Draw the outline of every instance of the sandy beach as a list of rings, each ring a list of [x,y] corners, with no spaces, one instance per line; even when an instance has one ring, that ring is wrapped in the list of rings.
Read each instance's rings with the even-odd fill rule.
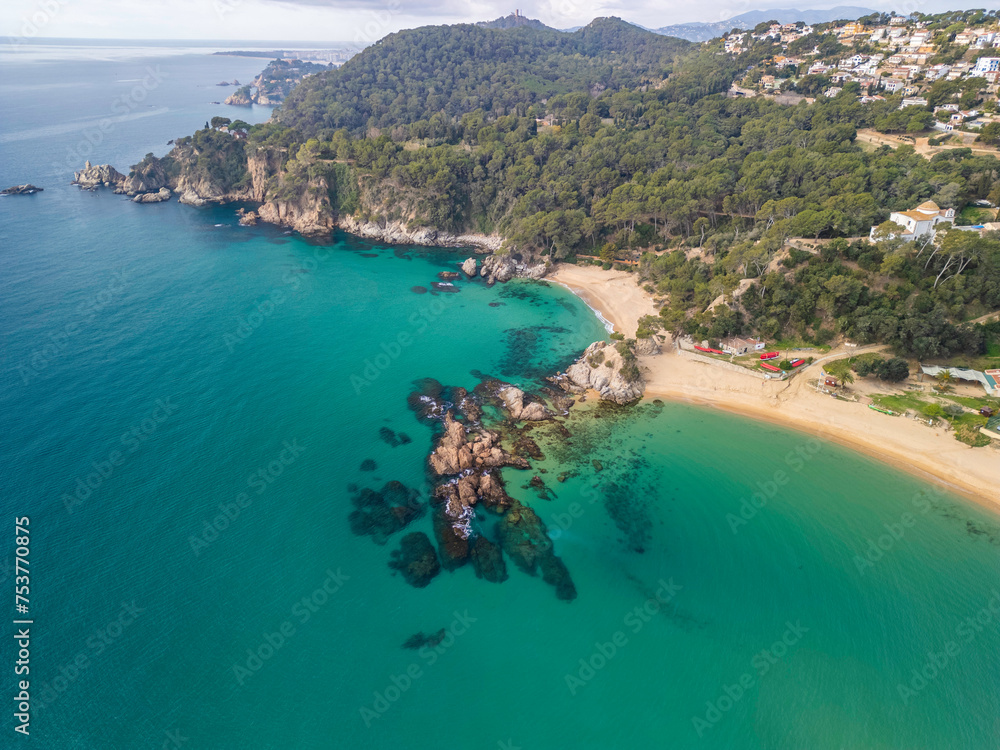
[[[880,414],[859,403],[841,401],[815,390],[809,383],[819,375],[818,363],[785,382],[771,382],[681,357],[666,345],[661,355],[639,358],[646,380],[646,397],[671,399],[713,406],[751,418],[762,419],[837,442],[890,464],[926,480],[933,481],[1000,513],[1000,452],[992,447],[972,448],[956,440],[952,434],[911,419]],[[626,272],[607,272],[595,266],[582,267],[559,265],[549,278],[568,287],[614,324],[616,330],[634,336],[640,316],[656,313],[650,297],[635,282],[636,276]]]

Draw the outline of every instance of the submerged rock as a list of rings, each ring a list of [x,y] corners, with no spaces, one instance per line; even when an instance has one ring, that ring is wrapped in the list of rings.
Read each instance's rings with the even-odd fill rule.
[[[443,640],[446,634],[446,629],[442,628],[431,635],[426,635],[421,631],[409,637],[404,643],[402,647],[407,649],[417,650],[426,646],[433,648],[440,644]]]
[[[478,536],[472,546],[471,553],[472,563],[477,577],[495,583],[500,583],[508,579],[506,565],[503,559],[501,547],[483,536]]]
[[[500,541],[504,552],[526,573],[534,576],[541,569],[544,581],[556,588],[557,597],[567,601],[576,598],[577,592],[568,571],[562,561],[554,554],[551,540],[547,536],[545,525],[531,508],[515,503],[499,525]]]
[[[413,520],[424,514],[425,506],[418,501],[419,493],[394,480],[389,482],[379,491],[363,487],[351,500],[356,509],[348,517],[352,532],[359,536],[370,535],[377,544],[386,544],[389,536],[405,527]]]
[[[439,508],[433,515],[433,526],[441,556],[441,565],[448,570],[454,570],[468,562],[469,554],[469,547],[468,534]],[[472,512],[470,507],[470,515],[468,520],[471,521]]]
[[[398,447],[412,442],[412,438],[401,432],[397,434],[391,429],[387,427],[383,427],[379,429],[379,436],[381,440],[392,447]]]
[[[434,577],[440,573],[441,567],[435,550],[428,537],[423,532],[414,532],[402,537],[400,549],[393,552],[390,567],[401,572],[406,582],[415,587],[420,588],[426,587]]]

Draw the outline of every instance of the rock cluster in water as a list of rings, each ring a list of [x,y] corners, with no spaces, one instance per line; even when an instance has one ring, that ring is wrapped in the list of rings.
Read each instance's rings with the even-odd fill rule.
[[[10,187],[1,191],[0,194],[5,195],[25,195],[32,194],[43,191],[43,188],[37,187],[29,183]]]
[[[577,594],[568,570],[554,553],[543,522],[534,511],[508,495],[500,471],[501,467],[531,468],[522,451],[540,455],[537,445],[515,425],[526,420],[550,419],[554,414],[540,400],[507,383],[487,378],[472,394],[463,388],[446,388],[432,380],[421,381],[408,402],[421,419],[435,423],[439,432],[428,460],[428,470],[435,485],[432,495],[433,525],[442,567],[451,571],[470,562],[479,578],[498,583],[508,579],[505,555],[530,576],[541,572],[543,580],[555,588],[558,598],[572,600]],[[517,435],[511,451],[505,448],[501,433],[485,426],[482,421],[486,409],[494,410],[505,419],[508,431]]]
[[[505,282],[517,277],[535,279],[541,279],[548,272],[548,267],[545,263],[531,264],[523,261],[509,253],[491,255],[485,258],[479,272],[481,277],[485,279],[489,287],[498,282]]]
[[[433,533],[412,532],[403,537],[389,564],[411,585],[424,588],[442,571],[471,565],[477,577],[497,584],[509,579],[508,563],[552,586],[559,599],[572,600],[578,593],[563,560],[556,556],[544,522],[532,508],[507,494],[502,468],[531,469],[530,461],[545,458],[531,434],[537,429],[556,437],[558,443],[548,445],[556,451],[571,437],[558,415],[566,415],[574,400],[568,394],[594,389],[609,403],[597,409],[613,409],[642,397],[643,383],[631,342],[594,342],[566,372],[549,379],[554,384],[533,395],[510,383],[473,372],[481,381],[473,391],[444,385],[430,378],[417,381],[407,401],[419,420],[434,427],[435,437],[426,462],[431,485],[429,505],[421,502],[416,491],[392,481],[379,490],[365,488],[355,492],[351,529],[382,544],[430,508]],[[626,478],[621,485],[613,481],[605,489],[605,507],[631,552],[642,553],[648,538],[649,519],[642,504],[635,503]],[[534,491],[542,503],[555,497],[538,472],[523,487]],[[382,426],[378,437],[393,448],[411,441],[404,434]],[[604,471],[604,463],[593,459],[594,474]],[[572,474],[568,472],[556,478],[561,483]]]
[[[92,190],[102,186],[106,187],[119,188],[124,182],[126,177],[109,164],[99,165],[92,165],[88,159],[83,170],[75,172],[72,184],[78,185],[82,188]]]

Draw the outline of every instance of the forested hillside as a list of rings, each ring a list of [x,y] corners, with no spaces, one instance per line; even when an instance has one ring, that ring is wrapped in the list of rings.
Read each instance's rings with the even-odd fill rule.
[[[588,253],[611,260],[642,255],[641,274],[665,300],[659,324],[701,337],[750,332],[823,341],[839,333],[861,342],[885,342],[918,357],[983,354],[997,333],[960,324],[1000,307],[1000,237],[940,232],[935,243],[868,242],[869,228],[928,199],[959,211],[978,198],[1000,203],[1000,160],[959,148],[926,159],[911,147],[864,149],[855,142],[857,130],[900,115],[901,94],[865,104],[847,94],[786,107],[769,98],[727,98],[724,93],[738,76],[775,52],[777,42],[762,39],[737,56],[723,54],[721,40],[699,46],[658,36],[614,19],[601,19],[572,35],[541,28],[428,27],[389,36],[342,67],[307,79],[291,93],[272,123],[251,128],[247,138],[227,148],[226,164],[232,165],[234,148],[249,156],[267,151],[283,173],[272,176],[271,199],[290,200],[296,192],[327,185],[330,211],[373,222],[397,221],[414,228],[498,233],[507,238],[506,251],[560,259]],[[196,138],[189,164],[212,164],[213,138]],[[791,237],[825,242],[811,252],[788,248]],[[227,167],[230,183],[248,179]]]
[[[554,95],[573,91],[594,92],[637,86],[662,80],[670,71],[677,54],[690,46],[689,42],[655,35],[615,19],[600,19],[571,35],[542,27],[489,28],[473,25],[427,27],[391,34],[357,55],[340,69],[321,74],[304,82],[292,93],[278,120],[308,136],[325,136],[342,127],[359,134],[369,127],[385,128],[435,119],[445,121],[479,109],[492,117],[525,112],[528,107]]]

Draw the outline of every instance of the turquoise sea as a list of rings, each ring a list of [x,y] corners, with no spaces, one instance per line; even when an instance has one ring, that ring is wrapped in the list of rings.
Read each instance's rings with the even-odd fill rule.
[[[520,281],[494,287],[459,280],[457,293],[418,293],[469,253],[374,245],[340,234],[321,245],[272,227],[239,228],[233,207],[196,209],[175,204],[136,205],[108,192],[81,192],[67,184],[84,159],[124,167],[218,114],[235,116],[215,82],[255,76],[262,61],[145,49],[105,55],[63,49],[50,58],[3,53],[0,184],[40,184],[41,195],[0,198],[1,507],[8,526],[0,540],[0,584],[13,600],[15,517],[30,516],[31,736],[15,734],[12,624],[2,626],[3,747],[123,749],[142,748],[598,748],[979,749],[1000,747],[1000,522],[997,515],[853,452],[793,431],[687,405],[651,402],[626,411],[587,403],[566,421],[570,436],[544,426],[533,433],[546,456],[529,473],[506,469],[507,489],[541,516],[579,594],[570,603],[508,561],[509,579],[500,585],[477,579],[471,566],[442,573],[423,589],[412,588],[387,565],[403,534],[419,529],[433,538],[429,513],[382,545],[350,532],[351,486],[377,488],[394,479],[428,497],[425,461],[433,433],[406,405],[419,378],[472,389],[484,373],[532,388],[606,333],[590,309],[560,287]],[[115,108],[158,65],[161,80],[126,112]],[[406,650],[407,638],[445,628],[438,645]],[[526,484],[537,473],[551,491],[544,498]],[[237,114],[262,121],[267,109]]]

